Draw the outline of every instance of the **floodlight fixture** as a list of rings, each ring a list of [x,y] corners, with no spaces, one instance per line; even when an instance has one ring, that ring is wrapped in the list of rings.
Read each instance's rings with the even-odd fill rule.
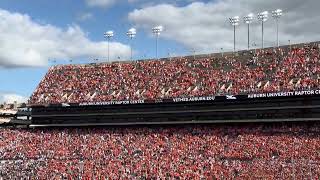
[[[110,47],[109,43],[110,45],[110,39],[114,36],[114,32],[112,31],[108,31],[104,33],[104,37],[107,39],[108,46],[108,62],[110,62],[110,50],[109,49],[110,49],[109,45]]]
[[[276,18],[280,18],[283,14],[283,11],[281,9],[277,9],[277,10],[272,11],[272,17]]]
[[[281,9],[277,9],[277,10],[272,11],[272,16],[276,21],[276,35],[277,37],[276,36],[277,41],[277,45],[279,48],[279,20],[283,14],[283,11]]]
[[[244,22],[247,24],[248,28],[248,43],[247,41],[248,45],[247,43],[248,47],[248,51],[250,48],[250,25],[253,21],[254,17],[254,15],[255,14],[252,13],[248,14],[248,15],[244,17]]]
[[[269,16],[269,12],[267,11],[263,11],[265,12],[258,13],[258,20],[263,21],[263,22],[267,21]]]
[[[158,39],[160,35],[163,30],[163,26],[159,25],[161,26],[156,26],[152,28],[152,31],[153,33],[156,37],[156,59],[158,59]]]
[[[133,55],[132,50],[132,40],[136,35],[136,29],[134,28],[130,28],[126,34],[127,34],[127,35],[130,39],[130,46],[131,60],[133,59],[133,56],[132,53]]]
[[[158,36],[160,35],[160,34],[163,30],[163,26],[156,26],[152,28],[153,33]]]
[[[261,21],[262,27],[262,50],[264,47],[264,22],[268,20],[268,18],[269,12],[267,11],[265,11],[258,14],[258,20]]]
[[[254,14],[252,13],[251,13],[246,16],[244,16],[244,22],[247,24],[251,24],[254,18]]]
[[[136,36],[136,29],[134,28],[130,28],[127,33],[127,36],[132,39],[133,38]]]
[[[234,30],[234,53],[236,50],[236,26],[238,26],[240,21],[240,20],[239,16],[236,16],[229,18],[230,24],[233,26]]]
[[[112,38],[114,36],[114,32],[112,31],[108,31],[104,33],[104,36],[107,38]]]

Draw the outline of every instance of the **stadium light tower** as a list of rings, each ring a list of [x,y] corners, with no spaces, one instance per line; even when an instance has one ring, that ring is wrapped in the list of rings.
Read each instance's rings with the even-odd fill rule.
[[[132,40],[136,35],[136,29],[134,28],[132,28],[128,30],[127,35],[130,39],[130,49],[131,53],[130,51],[131,55],[131,61],[133,59],[132,52]]]
[[[254,18],[254,15],[252,13],[248,14],[248,15],[244,17],[244,22],[247,24],[248,28],[248,51],[250,48],[250,25],[252,22]]]
[[[163,30],[163,27],[161,26],[157,26],[153,28],[152,29],[153,34],[156,36],[156,59],[158,59],[158,39],[160,35]]]
[[[104,37],[107,39],[108,45],[108,62],[110,62],[110,50],[109,52],[110,47],[109,49],[110,40],[114,35],[113,31],[108,31],[104,33]]]
[[[229,20],[231,24],[234,28],[234,53],[236,50],[236,26],[240,25],[239,24],[239,16],[235,16],[230,18],[229,19]]]
[[[264,22],[268,20],[268,13],[269,15],[268,11],[265,11],[258,14],[258,20],[261,21],[262,27],[262,50],[264,47]]]
[[[283,14],[281,9],[277,9],[277,10],[272,11],[272,16],[276,21],[277,40],[277,47],[279,47],[279,19],[281,18],[282,14]]]

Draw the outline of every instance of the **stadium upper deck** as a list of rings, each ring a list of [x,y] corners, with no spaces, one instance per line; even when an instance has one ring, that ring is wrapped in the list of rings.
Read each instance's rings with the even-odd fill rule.
[[[81,103],[134,100],[150,100],[180,98],[197,97],[206,97],[224,95],[230,95],[253,94],[269,92],[280,92],[314,90],[319,88],[320,62],[319,47],[318,43],[307,43],[309,44],[286,46],[279,48],[271,48],[260,50],[239,52],[236,56],[225,54],[225,56],[205,56],[193,58],[188,57],[174,58],[170,60],[157,60],[126,62],[119,62],[99,64],[77,65],[64,65],[51,67],[46,75],[30,98],[29,104],[43,104]]]

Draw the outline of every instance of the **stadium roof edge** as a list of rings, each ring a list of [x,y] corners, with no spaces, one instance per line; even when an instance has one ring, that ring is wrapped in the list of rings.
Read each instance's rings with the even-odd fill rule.
[[[216,57],[222,57],[222,53],[225,56],[230,56],[234,55],[234,52],[233,51],[227,51],[225,52],[221,52],[205,54],[190,55],[182,56],[167,57],[159,58],[159,60],[170,60],[180,58],[185,58],[190,59],[197,58]],[[127,63],[135,63],[138,61],[153,61],[157,59],[139,59],[137,60],[132,60],[134,61],[129,60],[121,61],[103,62],[95,63],[94,62],[82,64],[60,64],[52,66],[50,67],[57,67],[69,65],[81,66],[96,65],[110,64]],[[320,47],[320,41],[314,41],[312,42],[307,42],[280,46],[279,48],[283,48],[296,47],[303,46],[307,44],[318,44]],[[243,53],[257,50],[261,50],[261,48],[255,48],[257,49],[244,50],[240,50],[235,52],[238,56],[239,53]],[[272,47],[266,47],[262,49],[266,50],[273,49],[273,48],[277,48],[279,47],[275,47],[271,46]]]

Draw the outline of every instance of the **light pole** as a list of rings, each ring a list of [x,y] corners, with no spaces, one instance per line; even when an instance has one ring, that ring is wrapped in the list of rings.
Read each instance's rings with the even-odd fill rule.
[[[248,13],[248,15],[244,17],[244,22],[247,24],[248,28],[248,51],[250,48],[250,24],[252,23],[254,16],[251,12],[249,15]]]
[[[170,61],[171,59],[170,48],[169,50],[168,48],[167,53],[168,51],[168,57]]]
[[[104,33],[104,37],[107,39],[108,47],[108,62],[110,62],[110,53],[109,48],[110,40],[114,35],[113,31],[108,31]]]
[[[132,40],[136,35],[136,29],[134,28],[132,28],[128,30],[127,35],[130,39],[130,45],[131,57],[131,61],[133,59],[132,52]]]
[[[194,61],[196,56],[196,51],[194,47],[192,50],[193,56]]]
[[[221,54],[223,59],[224,51],[223,53],[223,48],[219,48],[221,49]]]
[[[290,51],[291,53],[291,40],[288,40]]]
[[[158,59],[158,39],[160,35],[163,30],[163,27],[161,26],[157,26],[153,28],[152,29],[153,34],[156,36],[156,59]]]
[[[264,22],[268,20],[268,13],[269,15],[268,11],[264,11],[264,12],[258,14],[258,20],[261,21],[262,25],[262,50],[264,47]]]
[[[236,50],[236,26],[240,25],[239,24],[239,16],[237,16],[229,18],[229,20],[231,24],[234,28],[234,53]]]
[[[277,10],[272,11],[272,16],[276,21],[277,40],[277,47],[279,47],[279,19],[281,18],[282,14],[283,14],[281,9],[277,9]]]
[[[251,45],[254,47],[255,53],[256,55],[256,50],[257,44],[255,42]]]

